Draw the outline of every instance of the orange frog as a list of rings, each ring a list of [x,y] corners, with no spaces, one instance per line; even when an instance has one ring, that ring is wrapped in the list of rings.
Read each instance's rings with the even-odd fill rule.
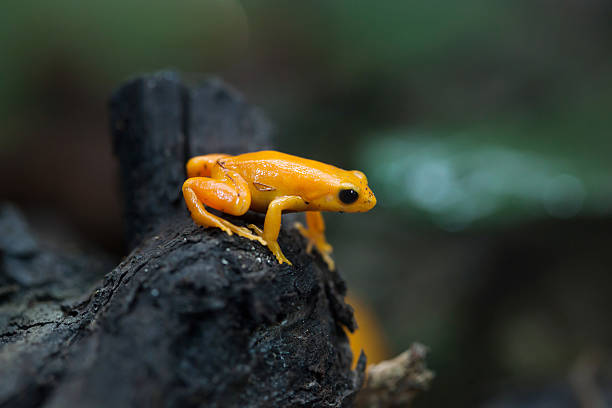
[[[283,254],[277,241],[280,229],[282,212],[306,212],[307,228],[296,222],[296,227],[308,240],[308,254],[315,246],[330,268],[334,270],[334,262],[331,257],[332,247],[326,240],[324,233],[325,227],[321,211],[348,212],[365,212],[376,206],[376,198],[368,186],[366,176],[360,171],[347,171],[324,163],[274,151],[261,151],[234,156],[223,154],[212,154],[191,158],[187,164],[187,178],[181,190],[194,222],[205,227],[218,227],[230,235],[234,233],[267,246],[280,263],[292,264]],[[266,214],[263,231],[253,224],[247,226],[253,230],[235,225],[207,211],[205,205],[234,216],[244,215],[249,209]]]

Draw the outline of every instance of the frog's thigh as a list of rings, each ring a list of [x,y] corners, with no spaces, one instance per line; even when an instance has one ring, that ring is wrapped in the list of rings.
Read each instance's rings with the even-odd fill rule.
[[[208,203],[209,192],[211,192],[213,187],[209,185],[213,180],[201,177],[195,177],[185,181],[182,188],[184,199],[194,221],[198,224],[205,227],[216,227],[221,229],[230,235],[232,234],[231,230],[222,222],[222,219],[206,211],[203,201]]]
[[[192,177],[185,181],[183,188],[184,196],[186,191],[192,191],[200,202],[205,205],[216,209],[228,214],[239,216],[245,213],[249,208],[251,199],[249,190],[237,189],[232,182],[225,180],[221,180],[205,177]],[[188,207],[192,208],[186,199]]]

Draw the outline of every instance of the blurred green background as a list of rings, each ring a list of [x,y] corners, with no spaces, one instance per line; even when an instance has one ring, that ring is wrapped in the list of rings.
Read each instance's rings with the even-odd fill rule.
[[[369,214],[328,215],[328,239],[335,247],[336,261],[352,292],[377,313],[392,354],[399,353],[417,339],[431,347],[430,365],[438,374],[431,390],[417,400],[417,406],[605,406],[612,403],[612,299],[612,184],[610,174],[612,167],[612,3],[606,0],[495,0],[372,2],[353,0],[297,2],[216,0],[87,2],[67,0],[21,2],[6,0],[0,6],[0,185],[4,198],[20,204],[35,222],[50,213],[69,224],[84,237],[120,257],[123,253],[117,164],[112,156],[106,103],[110,94],[121,82],[139,73],[172,67],[198,79],[202,73],[219,76],[240,90],[276,124],[277,149],[365,172],[380,204]]]

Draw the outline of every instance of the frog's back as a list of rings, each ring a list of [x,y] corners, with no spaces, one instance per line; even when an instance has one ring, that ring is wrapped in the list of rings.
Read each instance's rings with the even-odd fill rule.
[[[281,196],[297,195],[309,201],[335,190],[349,172],[327,164],[275,151],[259,151],[226,158],[223,159],[223,165],[239,173],[247,182],[251,188],[252,198],[252,208],[266,208],[270,201]]]
[[[334,166],[320,162],[276,151],[260,151],[240,155],[228,158],[228,164],[233,167],[240,173],[247,178],[262,181],[266,180],[271,182],[274,178],[278,182],[278,177],[282,177],[288,181],[298,182],[298,179],[311,182],[320,181],[329,181],[337,179],[345,171]]]
[[[280,168],[291,168],[293,169],[301,167],[316,170],[325,173],[334,173],[341,169],[334,166],[317,161],[276,151],[268,150],[266,151],[261,151],[248,153],[237,156],[234,156],[234,158],[245,164],[251,162],[255,165],[265,163],[269,165],[274,165]]]

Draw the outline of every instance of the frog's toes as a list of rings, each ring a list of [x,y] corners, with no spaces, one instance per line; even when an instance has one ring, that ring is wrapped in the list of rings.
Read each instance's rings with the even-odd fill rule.
[[[301,222],[295,222],[294,224],[294,228],[295,228],[299,231],[301,235],[308,239],[310,239],[309,232],[304,226]]]
[[[255,233],[261,237],[262,235],[263,237],[263,230],[254,224],[249,224],[246,226],[255,232]]]
[[[301,235],[307,240],[307,244],[306,253],[311,254],[314,242],[310,235],[309,230],[308,230],[304,227],[302,223],[298,222],[294,222],[294,228],[296,228]]]
[[[314,246],[321,255],[331,271],[335,269],[335,263],[330,255],[333,251],[333,247],[327,242],[323,233],[322,232],[314,231],[309,228],[305,228],[300,222],[296,222],[294,226],[307,241],[306,253],[311,254]]]
[[[279,255],[275,255],[280,265],[281,264],[286,263],[291,266],[293,266],[292,262],[290,261],[281,253],[279,257]]]
[[[221,221],[224,226],[229,231],[228,234],[232,236],[232,232],[242,237],[252,240],[260,242],[262,245],[267,246],[267,242],[260,236],[254,234],[248,229],[244,227],[237,226],[233,224],[226,220]]]
[[[220,229],[224,232],[230,236],[234,235],[233,234],[231,230],[226,226],[221,223],[218,223],[220,224],[215,226]]]
[[[321,253],[321,255],[323,259],[326,263],[328,267],[331,271],[334,271],[335,269],[335,263],[334,261],[328,253]]]
[[[272,242],[267,245],[270,250],[275,256],[279,264],[287,263],[288,265],[292,265],[292,263],[286,258],[277,242]]]

